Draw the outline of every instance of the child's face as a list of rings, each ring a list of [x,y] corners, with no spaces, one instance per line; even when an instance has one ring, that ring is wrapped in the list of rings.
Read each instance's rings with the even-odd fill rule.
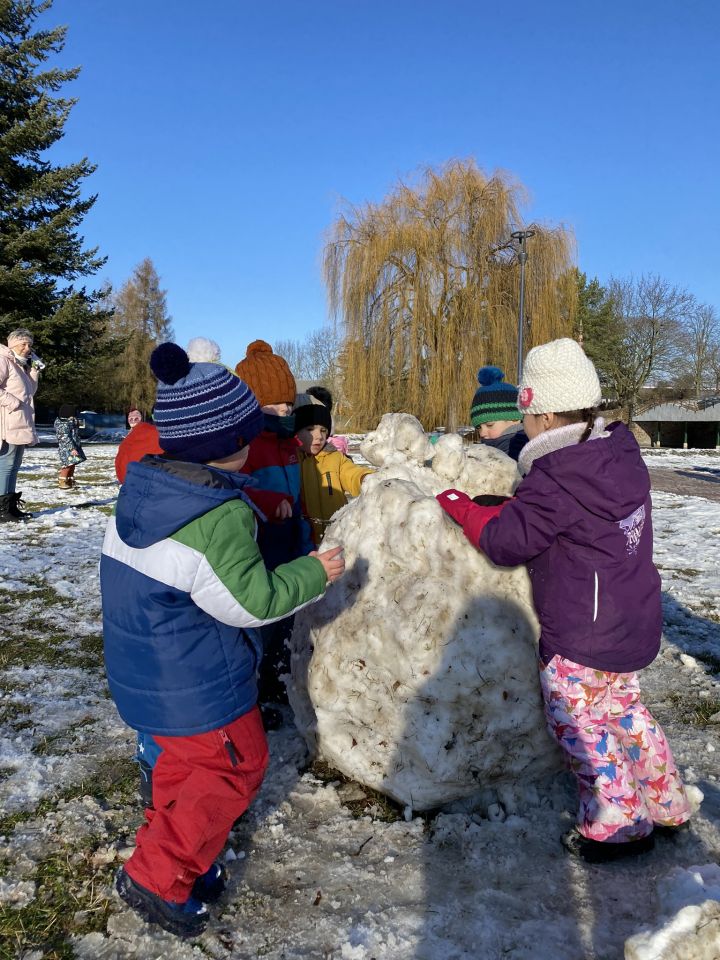
[[[498,421],[483,423],[478,427],[481,439],[498,439],[504,432],[508,428],[515,425],[517,421],[498,420]]]
[[[292,411],[292,403],[280,402],[279,403],[267,404],[261,408],[263,413],[283,417],[290,415]]]
[[[139,424],[142,420],[142,414],[138,411],[133,411],[127,416],[128,423],[131,428]]]
[[[323,426],[317,425],[312,427],[304,428],[298,431],[297,436],[303,450],[307,454],[315,455],[321,451],[327,442],[328,432],[327,428]]]

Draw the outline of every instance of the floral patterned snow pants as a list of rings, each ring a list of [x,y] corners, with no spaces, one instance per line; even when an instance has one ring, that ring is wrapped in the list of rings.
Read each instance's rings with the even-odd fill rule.
[[[587,668],[557,655],[546,665],[540,662],[540,676],[548,728],[562,749],[579,785],[580,803],[577,829],[587,838],[600,841],[624,842],[650,835],[654,824],[677,825],[690,818],[690,810],[685,792],[663,731],[640,700],[638,679],[636,673],[618,674]]]

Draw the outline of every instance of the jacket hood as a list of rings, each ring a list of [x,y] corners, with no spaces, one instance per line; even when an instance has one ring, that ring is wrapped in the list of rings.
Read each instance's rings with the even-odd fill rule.
[[[608,436],[603,436],[557,450],[534,461],[533,468],[543,471],[584,508],[598,517],[616,522],[624,519],[645,502],[650,490],[650,479],[637,442],[632,434],[624,424],[617,422],[607,426]]]
[[[118,534],[123,542],[134,548],[145,548],[168,537],[189,523],[228,501],[241,498],[258,516],[263,517],[244,492],[245,488],[254,485],[252,477],[203,465],[170,460],[157,456],[145,456],[142,461],[130,463],[118,497],[115,517]]]

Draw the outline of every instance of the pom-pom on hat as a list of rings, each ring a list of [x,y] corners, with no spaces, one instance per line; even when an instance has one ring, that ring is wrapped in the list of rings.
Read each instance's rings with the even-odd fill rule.
[[[324,426],[328,431],[328,435],[331,431],[331,414],[329,409],[323,403],[309,403],[295,409],[294,413],[295,423],[295,434],[304,428],[308,428],[316,426]]]
[[[191,362],[198,362],[219,363],[221,354],[219,345],[213,340],[203,337],[195,337],[188,342],[187,349],[187,353],[188,357]]]
[[[198,463],[222,459],[236,452],[261,432],[264,421],[258,402],[246,383],[222,365],[202,362],[191,363],[185,351],[175,343],[165,343],[155,348],[150,358],[150,366],[158,380],[157,395],[153,416],[158,431],[160,446],[166,453],[184,460]]]
[[[522,414],[562,413],[590,409],[598,405],[602,396],[600,382],[594,365],[574,339],[562,338],[534,348],[529,351],[524,363],[518,397],[518,406]]]
[[[517,405],[518,390],[514,385],[504,382],[504,372],[496,366],[485,366],[478,371],[477,378],[480,385],[473,398],[470,415],[472,426],[477,427],[484,423],[500,421],[516,421],[522,419],[522,414],[518,412]]]
[[[274,354],[271,346],[263,340],[256,340],[247,347],[246,357],[237,364],[235,371],[252,389],[261,407],[271,404],[286,403],[293,405],[296,394],[296,384],[287,362],[281,357]]]

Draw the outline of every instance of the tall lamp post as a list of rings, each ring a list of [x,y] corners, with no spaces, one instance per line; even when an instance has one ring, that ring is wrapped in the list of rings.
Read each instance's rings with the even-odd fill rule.
[[[523,360],[524,314],[525,272],[525,267],[528,257],[526,243],[527,239],[535,235],[536,231],[532,230],[520,230],[512,233],[511,238],[516,241],[520,266],[520,289],[519,300],[518,333],[517,378],[517,383],[520,384],[522,371]]]

